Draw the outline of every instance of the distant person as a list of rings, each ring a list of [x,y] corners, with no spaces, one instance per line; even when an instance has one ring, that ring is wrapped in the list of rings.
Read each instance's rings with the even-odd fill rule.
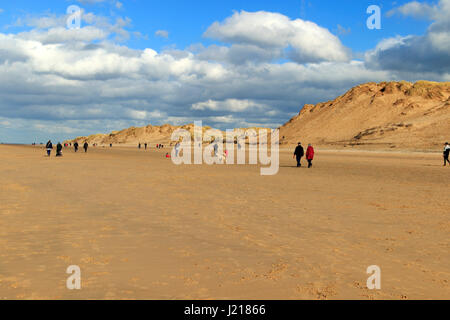
[[[216,142],[214,145],[214,157],[217,157],[218,153],[218,145]]]
[[[141,143],[138,144],[138,149],[141,149]]]
[[[53,149],[53,146],[51,140],[49,140],[46,145],[47,156],[50,157],[52,149]]]
[[[145,150],[147,150],[147,143],[144,144]]]
[[[450,165],[449,157],[450,151],[450,146],[448,142],[446,142],[444,148],[443,154],[444,160],[444,165],[445,167],[448,161],[449,165]]]
[[[110,143],[110,148],[112,148],[112,143]]]
[[[314,149],[311,144],[308,144],[308,147],[306,153],[306,158],[308,162],[308,168],[311,168],[312,166],[312,162],[314,158]]]
[[[174,149],[175,149],[175,157],[178,157],[179,150],[180,146],[180,144],[181,143],[177,142]]]
[[[83,147],[85,151],[85,153],[87,153],[88,147],[89,146],[87,142],[85,142]]]
[[[75,141],[74,146],[75,153],[78,151],[79,145],[77,141],[76,143]]]
[[[62,151],[63,147],[61,143],[59,142],[58,141],[56,152],[56,157],[61,157],[62,155]]]
[[[301,159],[304,155],[304,150],[300,142],[299,142],[297,147],[296,148],[294,152],[294,154],[293,158],[296,157],[297,163],[297,167],[301,167]]]
[[[227,159],[228,158],[228,154],[229,154],[227,149],[225,149],[223,153],[223,154],[219,160],[222,161]]]

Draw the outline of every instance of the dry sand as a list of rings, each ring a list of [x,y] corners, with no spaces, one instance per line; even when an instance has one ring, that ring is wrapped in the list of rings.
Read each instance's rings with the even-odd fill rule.
[[[65,151],[63,158],[46,158],[42,148],[1,145],[0,153],[0,299],[330,299],[450,299],[450,260],[449,167],[443,168],[441,154],[348,152],[317,151],[314,169],[295,168],[289,151],[281,151],[281,168],[277,176],[260,176],[258,166],[176,166],[162,157],[166,151],[147,151],[128,148],[89,149],[88,154]],[[79,264],[82,274],[82,289],[71,291],[66,288],[66,267]],[[368,290],[366,268],[370,265],[380,265],[382,290]]]

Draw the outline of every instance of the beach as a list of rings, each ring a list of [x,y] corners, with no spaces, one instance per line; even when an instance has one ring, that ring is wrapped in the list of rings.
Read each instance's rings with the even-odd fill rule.
[[[302,168],[296,168],[291,150],[280,150],[280,171],[275,176],[260,176],[260,165],[176,165],[164,157],[169,148],[156,151],[153,144],[149,150],[122,147],[90,148],[87,153],[66,148],[61,158],[47,158],[42,147],[0,145],[0,299],[450,299],[450,221],[448,183],[450,168],[442,166],[442,153],[382,152],[317,150],[312,169],[308,169],[304,158]],[[81,290],[70,290],[66,288],[67,266],[76,265],[81,269]],[[381,271],[381,290],[369,290],[366,285],[367,267],[378,265]]]

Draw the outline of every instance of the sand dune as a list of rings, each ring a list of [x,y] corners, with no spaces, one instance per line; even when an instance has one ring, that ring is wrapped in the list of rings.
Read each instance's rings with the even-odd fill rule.
[[[414,84],[402,80],[401,82],[366,83],[353,88],[343,95],[334,100],[314,105],[305,105],[298,115],[294,117],[280,128],[280,144],[285,145],[292,145],[300,141],[317,145],[323,147],[340,148],[344,147],[362,149],[427,150],[436,150],[441,148],[443,142],[450,140],[450,82],[441,83],[421,81]],[[86,137],[80,137],[65,142],[74,142],[107,145],[111,144],[132,145],[146,142],[151,144],[162,143],[168,145],[175,143],[169,139],[175,130],[181,128],[193,133],[194,125],[173,126],[169,124],[159,126],[133,127],[105,134],[96,134]],[[203,132],[211,128],[204,126]],[[263,128],[251,128],[257,130]]]
[[[426,150],[439,149],[445,141],[450,140],[450,82],[441,83],[421,81],[414,84],[404,81],[400,82],[367,83],[357,86],[335,100],[315,105],[305,105],[299,114],[279,129],[283,144],[293,144],[298,141],[310,142],[323,146],[344,147],[359,146],[367,149],[386,148],[397,149]]]
[[[169,146],[174,145],[176,141],[171,140],[172,133],[179,128],[188,131],[191,135],[191,139],[194,139],[194,124],[189,124],[181,126],[173,126],[169,124],[165,124],[161,126],[155,126],[149,125],[145,127],[134,127],[112,132],[109,134],[94,134],[87,137],[78,137],[72,140],[68,140],[64,142],[71,143],[78,142],[80,145],[87,141],[90,145],[95,144],[99,146],[103,146],[111,144],[116,145],[118,144],[123,146],[130,145],[136,146],[139,143],[148,143],[152,146],[159,143]],[[202,135],[206,131],[213,128],[207,126],[202,126]],[[266,129],[264,128],[245,128],[242,130],[253,129],[257,132],[261,129]],[[226,132],[218,130],[222,133],[224,140],[226,136]],[[240,130],[237,128],[233,130]]]
[[[204,165],[176,166],[163,157],[165,151],[146,151],[128,148],[91,148],[87,154],[64,150],[64,158],[45,158],[43,148],[0,146],[0,287],[0,299],[88,299],[413,299],[450,299],[449,215],[447,182],[450,168],[442,168],[441,154],[318,151],[313,170],[294,168],[290,150],[282,151],[280,173],[275,176],[260,176],[258,166],[210,166]],[[70,265],[79,265],[82,273],[82,290],[66,290],[66,268]],[[382,289],[373,291],[366,289],[366,268],[370,265],[379,265],[382,273]]]

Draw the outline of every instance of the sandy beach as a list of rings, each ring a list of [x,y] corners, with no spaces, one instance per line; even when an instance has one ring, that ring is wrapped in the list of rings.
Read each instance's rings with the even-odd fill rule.
[[[398,153],[327,151],[317,150],[313,169],[296,168],[291,149],[280,151],[280,172],[274,176],[260,176],[259,166],[176,165],[163,157],[168,150],[139,150],[135,148],[90,148],[87,154],[66,149],[62,158],[47,158],[42,147],[12,146],[0,145],[0,299],[450,299],[450,221],[448,182],[450,167],[442,167],[442,153]],[[81,267],[82,290],[66,289],[66,270],[71,264]],[[381,269],[381,290],[368,290],[366,268],[377,264]]]

